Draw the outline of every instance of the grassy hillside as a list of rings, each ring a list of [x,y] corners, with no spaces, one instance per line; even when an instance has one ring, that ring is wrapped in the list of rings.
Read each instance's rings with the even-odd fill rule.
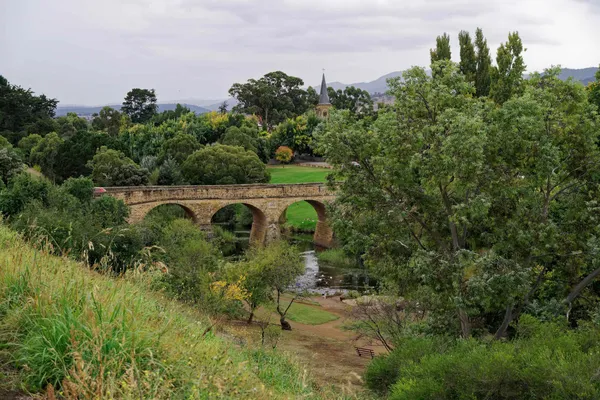
[[[279,166],[275,167],[268,167],[271,174],[271,179],[270,183],[302,183],[325,182],[327,175],[331,173],[331,170],[322,168],[307,167],[295,166],[292,165],[283,167]],[[315,230],[317,219],[317,215],[313,207],[309,204],[305,202],[299,202],[289,206],[286,212],[287,223],[296,229],[307,230]]]
[[[279,353],[249,346],[240,347],[207,332],[210,322],[192,308],[168,299],[149,289],[148,273],[140,273],[124,278],[112,278],[92,272],[70,260],[49,255],[33,248],[0,223],[0,365],[14,366],[18,373],[10,382],[0,369],[0,394],[21,385],[26,391],[41,392],[51,385],[68,398],[140,398],[165,399],[262,398],[337,398],[330,393],[319,393],[307,383],[306,371]]]

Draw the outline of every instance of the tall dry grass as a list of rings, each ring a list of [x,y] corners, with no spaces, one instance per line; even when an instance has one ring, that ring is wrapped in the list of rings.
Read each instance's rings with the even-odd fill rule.
[[[205,331],[211,322],[190,307],[178,303],[148,289],[148,281],[144,275],[115,279],[92,272],[76,262],[38,250],[23,241],[17,234],[0,224],[0,343],[1,359],[8,361],[19,370],[21,381],[26,390],[59,397],[83,399],[124,399],[303,398],[338,398],[336,394],[320,392],[310,384],[304,369],[281,354],[257,348],[238,347]]]

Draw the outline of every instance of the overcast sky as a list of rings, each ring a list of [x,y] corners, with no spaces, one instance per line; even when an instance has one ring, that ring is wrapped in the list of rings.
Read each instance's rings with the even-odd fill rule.
[[[276,70],[300,77],[308,84],[317,85],[324,67],[328,81],[349,83],[373,80],[392,71],[403,70],[413,65],[426,66],[429,61],[429,48],[433,46],[437,35],[447,31],[452,37],[453,59],[459,55],[457,35],[462,28],[473,32],[478,25],[483,28],[494,57],[498,44],[505,40],[509,31],[518,30],[527,49],[525,59],[529,71],[542,69],[552,64],[575,68],[597,66],[600,62],[600,0],[73,0],[0,0],[0,71],[9,81],[59,99],[62,104],[96,105],[121,102],[126,92],[133,87],[155,88],[160,102],[190,98],[203,99],[223,99],[231,85]]]

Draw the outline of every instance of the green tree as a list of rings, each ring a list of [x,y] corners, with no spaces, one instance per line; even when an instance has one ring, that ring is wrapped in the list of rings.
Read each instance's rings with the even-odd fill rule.
[[[353,86],[348,86],[343,89],[335,90],[331,87],[328,87],[328,94],[332,105],[337,109],[345,109],[350,110],[351,113],[361,116],[371,114],[373,110],[373,102],[369,93],[365,90],[360,89]]]
[[[97,130],[105,131],[108,135],[113,136],[118,136],[122,126],[126,126],[128,122],[128,117],[117,110],[108,106],[106,106],[101,109],[99,113],[93,115],[92,123],[92,127]]]
[[[152,119],[152,123],[157,126],[169,120],[176,120],[182,117],[183,115],[190,114],[194,115],[194,113],[186,106],[178,103],[174,110],[166,110],[160,113],[155,115]]]
[[[263,125],[267,130],[288,118],[303,114],[310,106],[307,92],[301,88],[304,84],[302,79],[288,75],[280,71],[274,71],[259,79],[249,79],[247,83],[236,83],[229,89],[229,94],[238,100],[239,104],[234,107],[234,111],[257,115]]]
[[[476,89],[476,95],[479,97],[488,96],[490,91],[491,81],[491,67],[492,69],[490,51],[481,28],[477,28],[476,33],[475,45],[477,50],[476,73],[475,83]]]
[[[246,260],[234,269],[234,281],[239,276],[243,276],[243,286],[250,295],[245,299],[250,309],[249,323],[251,323],[257,307],[264,304],[268,301],[275,301],[277,311],[280,316],[280,322],[282,329],[291,330],[290,325],[285,319],[288,310],[296,299],[298,294],[294,294],[291,301],[287,305],[283,304],[282,294],[286,292],[289,288],[304,271],[304,265],[297,249],[283,240],[264,247],[251,248],[246,255]]]
[[[7,187],[0,192],[0,211],[6,216],[15,216],[21,212],[27,204],[37,200],[43,205],[48,205],[49,194],[52,188],[52,184],[46,180],[27,173],[22,173],[13,177],[8,183]]]
[[[503,337],[509,324],[535,299],[537,306],[553,313],[554,304],[575,304],[567,297],[583,284],[584,292],[596,299],[598,290],[585,285],[596,272],[596,235],[598,220],[594,217],[600,159],[598,148],[598,117],[591,112],[583,88],[573,82],[561,82],[555,69],[533,77],[522,96],[514,96],[499,107],[490,101],[481,101],[472,97],[473,90],[452,62],[435,63],[433,76],[429,77],[423,69],[414,68],[403,74],[404,81],[392,80],[389,89],[396,97],[395,110],[383,113],[370,126],[354,121],[345,113],[334,113],[319,139],[329,163],[336,167],[338,196],[333,208],[334,229],[342,239],[364,244],[366,263],[374,268],[390,288],[427,311],[429,328],[445,332],[454,331],[465,337],[472,335],[474,327]]]
[[[189,156],[201,147],[201,146],[197,139],[192,135],[184,133],[177,133],[174,137],[164,142],[161,149],[158,159],[159,163],[169,158],[170,158],[180,164],[184,162]]]
[[[168,273],[163,277],[168,288],[174,295],[182,300],[197,303],[207,300],[213,279],[210,274],[215,272],[219,265],[216,249],[207,241],[203,232],[191,221],[183,219],[176,219],[165,228],[159,243],[161,247],[165,249],[165,261],[168,267]]]
[[[442,34],[444,35],[436,37],[436,48],[430,50],[431,64],[433,64],[438,61],[445,60],[451,60],[451,55],[450,36],[446,33]]]
[[[29,89],[24,89],[19,86],[10,84],[7,79],[0,75],[0,133],[10,139],[11,143],[16,145],[20,139],[24,137],[28,131],[34,133],[44,134],[55,130],[55,123],[53,119],[58,100],[48,98],[44,95],[37,96]]]
[[[72,177],[87,176],[91,174],[91,170],[87,164],[94,156],[99,148],[103,146],[115,149],[122,149],[123,147],[118,138],[109,136],[107,133],[89,130],[90,131],[81,131],[77,133],[72,137],[64,141],[59,148],[55,168],[56,176],[62,180]]]
[[[592,82],[591,81],[587,87],[590,102],[596,106],[600,113],[600,66],[595,75],[596,80]]]
[[[148,171],[138,166],[134,161],[127,157],[122,152],[102,146],[88,163],[88,167],[92,169],[91,177],[96,185],[101,186],[138,186],[147,184],[148,180]]]
[[[86,204],[91,202],[93,198],[94,190],[94,182],[89,178],[81,177],[79,178],[70,178],[65,181],[61,186],[61,190],[75,197],[82,203]]]
[[[227,101],[223,101],[219,106],[218,111],[222,114],[226,114],[228,111],[228,103]]]
[[[58,117],[56,120],[58,125],[58,132],[63,139],[67,139],[73,136],[79,132],[86,131],[88,130],[88,123],[86,119],[80,117],[75,113],[70,112],[65,116]]]
[[[180,165],[177,161],[172,158],[168,157],[162,164],[159,169],[157,183],[159,185],[181,185],[185,183],[185,181],[181,172]]]
[[[322,121],[318,118],[314,112],[309,113],[293,118],[288,119],[277,127],[271,136],[271,141],[274,148],[281,146],[286,146],[291,148],[301,154],[314,154],[313,143],[313,133]]]
[[[27,136],[20,140],[17,147],[21,150],[26,161],[29,162],[31,154],[33,148],[36,147],[43,138],[37,134],[33,134]]]
[[[193,153],[182,165],[182,171],[185,179],[191,184],[203,184],[207,185],[224,184],[232,184],[265,183],[269,181],[270,175],[265,166],[254,152],[244,150],[242,147],[237,147],[217,144],[205,147]]]
[[[64,141],[59,137],[57,133],[53,132],[44,137],[31,151],[31,155],[30,156],[32,164],[36,164],[40,166],[44,175],[53,181],[55,181],[57,176],[56,172],[57,162],[57,157],[60,148]]]
[[[242,147],[246,150],[254,152],[258,154],[258,133],[257,131],[247,127],[239,128],[235,126],[228,128],[224,136],[222,137],[221,142],[222,144],[232,146],[238,146]]]
[[[158,107],[156,103],[157,100],[154,89],[145,89],[135,88],[128,92],[123,102],[121,110],[124,114],[128,115],[133,123],[144,123],[150,121],[157,113]]]
[[[526,66],[523,59],[522,54],[525,50],[518,32],[509,33],[508,41],[499,46],[496,59],[497,65],[491,69],[491,78],[490,97],[500,105],[509,99],[514,95],[518,95],[522,93],[524,89],[523,83]]]
[[[8,183],[10,179],[17,175],[17,174],[23,170],[23,163],[20,157],[14,149],[4,147],[6,148],[0,148],[0,180],[4,183]]]
[[[477,74],[477,58],[474,45],[469,33],[470,32],[465,31],[461,31],[458,36],[459,37],[460,51],[460,62],[459,64],[461,73],[465,76],[468,82],[475,83]]]

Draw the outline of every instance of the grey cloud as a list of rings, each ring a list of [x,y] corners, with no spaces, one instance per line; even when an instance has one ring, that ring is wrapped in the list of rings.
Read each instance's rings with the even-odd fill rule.
[[[454,56],[458,54],[456,34],[462,29],[473,31],[478,25],[483,28],[493,54],[498,43],[505,41],[509,30],[519,30],[527,48],[526,63],[538,69],[553,63],[566,65],[580,54],[592,56],[573,47],[590,48],[596,27],[591,9],[597,10],[599,0],[547,0],[542,9],[536,0],[157,0],[20,0],[8,3],[6,28],[11,34],[0,42],[0,71],[12,81],[59,98],[62,102],[96,104],[117,101],[133,86],[156,87],[160,100],[191,97],[217,98],[226,96],[231,84],[277,69],[302,77],[308,84],[318,83],[321,66],[328,68],[328,79],[348,82],[369,81],[389,72],[428,63],[430,47],[434,46],[436,36],[444,32],[451,33]],[[570,11],[576,19],[574,23],[565,23],[565,10]]]

